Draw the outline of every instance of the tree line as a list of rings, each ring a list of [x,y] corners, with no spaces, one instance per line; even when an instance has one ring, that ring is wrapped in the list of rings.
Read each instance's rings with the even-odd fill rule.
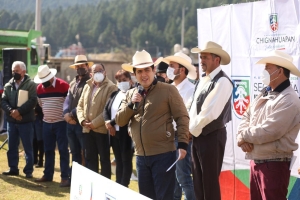
[[[79,41],[88,53],[96,53],[116,51],[121,51],[128,48],[137,50],[146,49],[153,55],[159,54],[164,55],[172,53],[173,45],[181,42],[181,33],[182,9],[185,8],[185,37],[184,41],[185,47],[190,48],[197,45],[197,9],[218,6],[235,3],[243,3],[247,1],[243,0],[225,0],[221,1],[217,0],[108,0],[104,0],[97,3],[84,5],[78,4],[64,8],[63,7],[43,9],[41,16],[42,29],[43,35],[46,39],[46,43],[50,44],[52,48],[52,54],[54,54],[61,48],[66,47]],[[17,13],[10,10],[0,10],[0,29],[6,29],[25,30],[34,29],[35,17],[34,11],[28,11],[24,13]]]

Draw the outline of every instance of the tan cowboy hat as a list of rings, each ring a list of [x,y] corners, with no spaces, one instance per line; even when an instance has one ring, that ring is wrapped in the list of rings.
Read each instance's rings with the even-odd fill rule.
[[[178,52],[173,55],[175,56],[169,56],[163,59],[164,62],[168,64],[172,61],[180,64],[187,68],[189,72],[187,76],[188,78],[192,79],[196,79],[197,76],[195,67],[192,64],[192,59],[188,56],[182,52]]]
[[[36,77],[35,75],[34,82],[37,83],[43,83],[49,80],[55,76],[57,72],[57,70],[53,68],[50,69],[48,66],[49,65],[42,65],[38,67],[38,71]]]
[[[93,62],[89,62],[87,61],[87,57],[84,55],[78,55],[75,57],[74,64],[73,64],[68,67],[75,69],[76,64],[77,65],[80,65],[86,63],[88,63],[89,68],[90,67],[94,64]]]
[[[230,57],[228,53],[222,49],[222,47],[218,44],[214,42],[210,41],[208,41],[203,48],[199,49],[198,47],[192,48],[191,51],[193,53],[212,53],[217,55],[221,57],[221,60],[220,64],[222,65],[226,65],[230,63]]]
[[[154,63],[153,61],[150,54],[147,51],[143,50],[141,51],[136,51],[136,52],[132,58],[132,63],[126,63],[122,64],[122,68],[126,71],[133,73],[133,68],[145,68],[153,65],[157,65],[162,59],[162,57],[158,58]]]
[[[277,50],[270,52],[267,56],[267,57],[261,59],[255,64],[266,64],[268,63],[280,66],[289,70],[291,74],[295,75],[299,77],[300,77],[300,72],[297,68],[293,63],[293,58],[289,55],[281,51]]]

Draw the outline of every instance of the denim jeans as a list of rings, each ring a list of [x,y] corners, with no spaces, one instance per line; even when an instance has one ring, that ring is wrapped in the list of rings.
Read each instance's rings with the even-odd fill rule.
[[[57,144],[60,156],[60,161],[61,179],[64,180],[68,180],[69,178],[68,171],[69,173],[69,160],[68,141],[66,131],[66,122],[62,121],[61,122],[51,123],[44,122],[43,125],[43,138],[44,142],[45,158],[45,164],[44,177],[48,180],[53,180],[54,171],[55,159],[55,154],[56,142]]]
[[[176,163],[176,172],[175,170],[176,176],[175,185],[174,196],[174,200],[181,200],[182,194],[182,190],[184,193],[184,199],[187,200],[193,200],[195,199],[194,188],[193,182],[191,174],[192,174],[191,167],[191,150],[192,142],[189,142],[187,150],[187,153],[184,159],[180,160]],[[177,152],[177,158],[178,156],[178,150]]]
[[[34,131],[35,129],[34,134],[35,132],[34,137],[34,138],[38,139],[36,140],[39,141],[43,140],[43,123],[42,119],[36,118],[35,122],[34,123]]]
[[[176,166],[173,166],[167,173],[166,170],[176,161],[176,151],[172,151],[174,152],[169,152],[161,154],[150,156],[136,156],[136,167],[137,171],[138,179],[139,192],[143,195],[147,196],[149,198],[157,200],[172,200],[174,196],[175,172]]]
[[[33,164],[34,166],[33,157],[33,122],[26,123],[20,124],[8,122],[7,124],[8,126],[8,149],[7,153],[8,163],[10,170],[14,172],[18,172],[19,154],[18,148],[19,146],[20,138],[21,138],[25,153],[25,156],[26,164],[23,170],[24,174],[32,174],[33,170]]]
[[[68,141],[70,146],[72,157],[72,161],[74,161],[80,164],[82,164],[82,160],[81,151],[84,150],[83,145],[83,137],[82,126],[78,123],[74,125],[70,124],[67,124],[67,133]]]

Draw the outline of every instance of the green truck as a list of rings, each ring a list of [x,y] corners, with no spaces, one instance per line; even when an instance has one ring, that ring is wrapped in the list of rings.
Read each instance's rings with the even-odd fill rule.
[[[43,56],[38,56],[36,43],[34,40],[42,35],[42,31],[31,30],[27,31],[13,30],[0,29],[0,97],[3,91],[3,86],[11,79],[12,75],[11,67],[14,61],[22,61],[26,64],[27,70],[27,74],[33,79],[37,72],[38,66],[42,64],[47,62],[49,57],[50,49],[49,45],[45,44],[43,46],[40,53]],[[3,115],[0,108],[0,131],[2,130],[3,120]]]
[[[37,52],[37,48],[36,44],[34,40],[42,35],[41,31],[32,30],[26,31],[14,30],[10,30],[0,29],[0,72],[1,70],[3,75],[4,81],[4,85],[11,77],[11,64],[17,60],[22,61],[26,64],[27,68],[27,73],[33,78],[37,71],[38,66],[42,64],[41,57]],[[44,60],[47,61],[48,59],[49,45],[45,44],[42,49],[45,51],[40,53],[44,55]]]

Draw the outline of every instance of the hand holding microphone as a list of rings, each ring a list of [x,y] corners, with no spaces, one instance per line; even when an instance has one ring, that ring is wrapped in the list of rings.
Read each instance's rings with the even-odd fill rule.
[[[139,105],[139,103],[142,99],[142,97],[143,99],[142,94],[144,90],[143,86],[139,85],[138,88],[138,93],[134,94],[132,98],[132,103],[134,103],[134,105],[133,110],[134,110],[136,111]]]

